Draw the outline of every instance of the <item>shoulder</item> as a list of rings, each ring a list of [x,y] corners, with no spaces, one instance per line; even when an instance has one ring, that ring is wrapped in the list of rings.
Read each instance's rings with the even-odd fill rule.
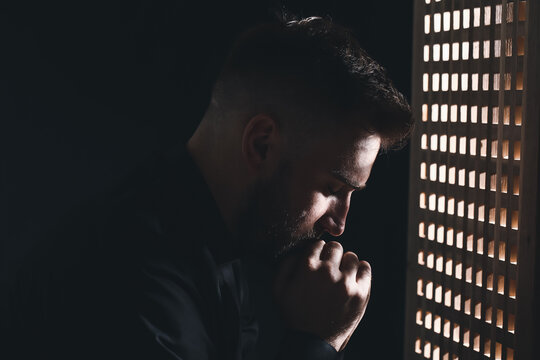
[[[192,235],[187,235],[182,231],[191,220],[189,213],[184,210],[193,197],[182,190],[182,178],[186,176],[182,157],[159,157],[139,168],[119,186],[76,210],[34,249],[14,282],[12,297],[12,326],[31,329],[19,332],[21,342],[29,341],[23,337],[31,331],[49,333],[45,337],[49,348],[66,347],[67,338],[77,345],[91,340],[96,348],[106,343],[110,346],[123,344],[150,354],[179,350],[211,351],[208,316],[208,308],[215,308],[216,290],[211,258],[206,255],[203,243]]]

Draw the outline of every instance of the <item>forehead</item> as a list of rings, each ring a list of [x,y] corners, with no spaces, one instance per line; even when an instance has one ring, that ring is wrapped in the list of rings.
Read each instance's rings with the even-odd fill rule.
[[[341,141],[335,139],[331,140],[327,143],[327,161],[332,162],[337,171],[353,176],[360,172],[370,171],[373,164],[379,151],[381,142],[379,136],[375,135],[365,135],[360,137],[356,136],[344,136]]]
[[[379,136],[374,134],[367,134],[359,135],[352,132],[344,132],[338,133],[330,133],[322,137],[321,141],[317,142],[310,151],[308,151],[304,160],[304,165],[329,173],[337,173],[342,176],[354,180],[359,183],[365,183],[378,153],[380,148],[381,141]]]

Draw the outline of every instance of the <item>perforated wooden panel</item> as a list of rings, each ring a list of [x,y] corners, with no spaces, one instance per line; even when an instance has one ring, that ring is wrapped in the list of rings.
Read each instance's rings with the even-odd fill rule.
[[[531,347],[516,339],[524,330],[530,331],[531,324],[515,320],[520,309],[529,309],[535,298],[527,294],[528,278],[534,278],[535,257],[522,251],[535,251],[538,177],[538,136],[526,136],[527,130],[538,135],[538,108],[526,103],[539,101],[537,89],[537,71],[529,68],[540,66],[535,60],[536,50],[529,48],[537,36],[538,8],[532,1],[418,0],[415,7],[413,106],[418,120],[411,146],[411,175],[408,272],[406,358],[451,359],[529,359],[525,349],[519,357],[519,347]],[[533,244],[522,245],[533,233]],[[523,201],[522,197],[531,197],[534,201]],[[523,277],[518,288],[518,276]]]

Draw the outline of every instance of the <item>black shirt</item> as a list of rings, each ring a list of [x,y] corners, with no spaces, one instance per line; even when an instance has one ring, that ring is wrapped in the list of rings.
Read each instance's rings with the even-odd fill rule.
[[[312,335],[286,330],[279,331],[282,338],[270,349],[256,349],[258,329],[249,296],[246,265],[241,258],[240,245],[229,234],[203,177],[183,146],[138,170],[119,190],[95,200],[93,205],[77,212],[34,251],[9,288],[8,317],[3,349],[9,352],[9,359],[209,359],[251,359],[273,356],[282,359],[333,359],[341,357],[330,345]],[[261,288],[270,288],[268,268],[250,268],[251,278],[258,272],[262,280],[256,284]]]

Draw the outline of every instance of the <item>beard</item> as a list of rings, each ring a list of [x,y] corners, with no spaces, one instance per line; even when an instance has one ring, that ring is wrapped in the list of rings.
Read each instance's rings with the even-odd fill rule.
[[[290,253],[301,249],[311,242],[321,238],[324,232],[313,228],[302,233],[300,229],[307,215],[306,211],[293,210],[291,202],[291,193],[290,189],[291,179],[291,167],[286,160],[282,160],[272,177],[254,184],[248,194],[247,206],[239,219],[239,229],[241,229],[241,241],[243,249],[249,254],[263,261],[275,264]]]

